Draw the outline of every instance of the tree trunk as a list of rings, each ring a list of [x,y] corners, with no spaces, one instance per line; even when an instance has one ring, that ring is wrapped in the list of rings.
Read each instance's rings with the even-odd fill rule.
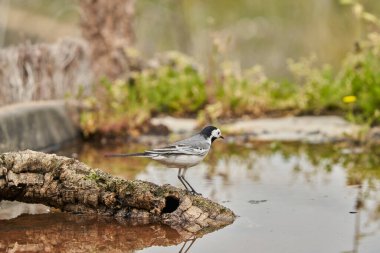
[[[88,45],[85,40],[69,38],[60,40],[53,44],[39,43],[41,44],[32,44],[28,42],[16,46],[0,49],[0,106],[8,104],[30,101],[56,99],[63,99],[69,94],[74,96],[80,90],[84,96],[89,94],[92,90],[93,75],[93,71],[90,64],[90,53],[88,49]]]
[[[0,200],[15,200],[28,203],[39,203],[73,213],[97,214],[125,218],[135,221],[150,222],[157,222],[169,225],[175,228],[194,233],[204,230],[213,230],[232,223],[236,217],[232,211],[203,197],[191,195],[186,191],[167,185],[159,186],[152,183],[138,180],[126,180],[112,176],[98,169],[93,169],[77,160],[51,154],[47,154],[28,150],[26,151],[5,153],[0,155]]]
[[[81,0],[79,2],[81,9],[81,22],[82,35],[88,42],[90,46],[94,73],[99,77],[105,75],[112,79],[118,77],[122,74],[127,72],[128,68],[128,59],[126,53],[126,49],[132,44],[134,35],[132,28],[132,23],[134,12],[134,4],[135,0],[115,0],[111,1],[105,0]]]

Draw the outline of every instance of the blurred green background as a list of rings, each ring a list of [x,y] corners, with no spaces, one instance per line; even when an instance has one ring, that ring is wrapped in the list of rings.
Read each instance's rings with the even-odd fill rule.
[[[339,65],[347,52],[353,49],[354,42],[362,37],[365,32],[358,21],[353,17],[350,7],[341,4],[340,0],[238,0],[234,1],[168,0],[161,1],[145,0],[138,0],[136,4],[136,12],[134,24],[137,41],[137,47],[145,57],[150,57],[157,52],[171,50],[178,50],[192,56],[205,65],[209,63],[212,52],[213,43],[217,43],[225,57],[231,60],[238,60],[243,68],[250,67],[257,64],[262,65],[271,78],[280,79],[289,77],[286,66],[286,59],[317,54],[319,62],[328,63],[335,67]],[[0,7],[0,47],[22,42],[28,39],[34,42],[39,41],[46,41],[51,42],[63,36],[79,35],[79,8],[74,0],[61,1],[57,0],[2,0]],[[370,12],[376,15],[380,15],[380,1],[364,0],[359,2]]]

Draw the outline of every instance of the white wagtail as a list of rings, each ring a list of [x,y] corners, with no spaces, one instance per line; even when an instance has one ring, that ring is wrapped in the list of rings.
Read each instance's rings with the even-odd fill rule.
[[[105,154],[109,157],[146,157],[159,162],[171,168],[178,168],[178,178],[185,187],[187,191],[190,191],[188,187],[190,187],[192,193],[198,194],[185,178],[185,174],[187,169],[200,163],[208,153],[211,147],[211,145],[216,139],[220,138],[224,139],[219,128],[212,126],[204,127],[201,132],[191,137],[174,143],[168,146],[145,151],[141,153],[121,154]]]

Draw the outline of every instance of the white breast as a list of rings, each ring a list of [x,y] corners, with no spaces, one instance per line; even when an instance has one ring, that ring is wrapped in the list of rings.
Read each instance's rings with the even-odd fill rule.
[[[177,168],[186,168],[194,166],[201,162],[204,159],[206,155],[202,156],[196,155],[173,155],[169,156],[159,156],[151,157],[151,159],[166,165],[170,167]]]

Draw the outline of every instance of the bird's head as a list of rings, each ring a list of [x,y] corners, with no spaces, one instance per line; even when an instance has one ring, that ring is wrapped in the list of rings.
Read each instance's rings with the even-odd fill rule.
[[[216,127],[212,126],[206,126],[205,129],[204,127],[200,133],[204,138],[210,141],[210,143],[211,143],[217,139],[220,138],[224,139],[224,138],[221,133],[221,130]]]

